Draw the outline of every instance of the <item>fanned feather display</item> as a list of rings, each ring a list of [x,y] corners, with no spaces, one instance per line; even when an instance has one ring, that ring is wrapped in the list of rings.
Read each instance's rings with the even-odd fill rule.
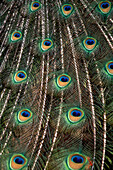
[[[113,0],[99,0],[41,0],[37,1],[29,0],[2,0],[0,3],[0,14],[1,16],[0,23],[0,89],[1,93],[0,98],[0,170],[91,170],[113,170],[113,165],[112,160],[113,154]]]

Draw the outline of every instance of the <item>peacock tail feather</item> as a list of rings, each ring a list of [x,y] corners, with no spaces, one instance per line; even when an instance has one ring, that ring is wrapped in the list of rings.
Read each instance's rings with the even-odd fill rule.
[[[29,0],[1,0],[0,5],[0,14],[1,16],[0,23],[0,89],[1,93],[0,98],[0,170],[91,170],[113,170],[113,77],[113,0],[99,0],[41,0],[37,1]]]

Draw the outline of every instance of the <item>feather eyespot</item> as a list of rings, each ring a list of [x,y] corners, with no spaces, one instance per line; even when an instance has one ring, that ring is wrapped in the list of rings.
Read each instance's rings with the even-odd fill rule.
[[[83,157],[79,155],[74,155],[71,157],[71,161],[75,163],[83,163],[84,161]]]
[[[77,123],[81,121],[85,116],[85,115],[82,109],[75,107],[73,108],[71,108],[68,112],[67,116],[69,121],[72,123]]]
[[[16,31],[12,33],[11,35],[11,39],[14,43],[15,42],[21,39],[22,37],[22,33],[20,31]]]
[[[12,170],[16,170],[17,169],[18,170],[24,167],[25,167],[25,166],[27,163],[27,158],[21,154],[15,154],[11,157],[10,162],[10,167]]]
[[[48,39],[46,39],[42,41],[41,45],[41,49],[45,52],[51,49],[53,45],[53,44],[52,40]]]
[[[98,6],[99,6],[99,10],[100,9],[102,13],[106,14],[110,12],[109,11],[111,10],[111,3],[108,1],[101,1]]]
[[[105,66],[106,70],[108,73],[109,74],[113,76],[113,61],[109,61]]]
[[[40,10],[41,4],[39,1],[35,1],[31,3],[31,7],[30,8],[32,12],[35,11],[37,11],[39,8]]]
[[[24,123],[31,119],[33,114],[32,113],[29,109],[23,109],[18,112],[18,116],[16,117],[18,117],[18,121],[22,123]]]
[[[74,153],[68,156],[67,161],[67,167],[68,165],[69,169],[78,170],[83,168],[86,169],[86,167],[90,168],[88,167],[92,166],[91,160],[90,162],[88,158],[90,157],[87,157],[77,152],[78,153]]]
[[[16,83],[20,83],[26,80],[27,79],[27,75],[25,71],[21,70],[19,71],[17,71],[14,76],[14,80]]]
[[[65,88],[67,86],[71,83],[71,77],[70,76],[66,74],[63,74],[57,77],[57,86],[60,88]]]
[[[90,51],[94,49],[95,48],[97,44],[97,40],[92,37],[87,37],[83,42],[84,47],[88,50]]]
[[[68,15],[69,17],[71,13],[72,15],[73,7],[71,4],[64,4],[61,8],[63,15],[67,17]]]

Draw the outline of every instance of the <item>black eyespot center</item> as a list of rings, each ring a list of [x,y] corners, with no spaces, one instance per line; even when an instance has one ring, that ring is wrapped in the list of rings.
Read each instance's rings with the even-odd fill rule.
[[[23,113],[22,111],[22,116],[27,117],[29,117],[29,113],[25,111]]]
[[[51,45],[51,42],[50,41],[46,41],[45,40],[44,45],[49,46]]]
[[[79,156],[80,155],[76,155],[72,157],[71,160],[75,163],[83,163],[84,160],[83,157]]]
[[[72,114],[73,116],[78,117],[80,116],[80,113],[76,111],[73,111]]]
[[[19,33],[15,33],[14,35],[17,39],[18,37],[19,39],[20,35]]]
[[[30,115],[31,114],[27,111],[24,111],[20,114],[24,117],[29,117]]]
[[[64,9],[66,11],[70,11],[71,10],[71,6],[65,6]]]
[[[39,7],[39,3],[35,3],[34,2],[33,7]]]
[[[19,164],[23,164],[24,162],[23,158],[19,157],[15,158],[15,163]]]
[[[18,73],[18,77],[21,78],[25,78],[25,77],[24,73]]]
[[[105,9],[109,7],[109,3],[105,2],[101,4],[102,8]]]
[[[85,42],[89,45],[93,45],[94,44],[94,40],[92,40],[90,39]]]
[[[66,77],[62,77],[61,80],[63,82],[68,82],[70,80]]]
[[[113,69],[113,65],[110,65],[110,69]]]
[[[113,69],[113,63],[109,65],[110,69]]]
[[[79,159],[76,157],[72,160],[76,163],[82,163],[82,159],[80,157]]]

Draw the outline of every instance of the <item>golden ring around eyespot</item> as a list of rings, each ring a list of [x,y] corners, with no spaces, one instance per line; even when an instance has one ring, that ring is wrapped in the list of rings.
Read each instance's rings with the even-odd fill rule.
[[[81,108],[73,107],[75,108],[71,108],[68,112],[68,118],[70,122],[75,123],[79,122],[84,116],[84,114],[83,110],[79,109]],[[77,116],[73,116],[72,113],[75,112],[76,113],[77,111],[78,115]]]
[[[72,12],[73,8],[74,7],[70,4],[66,4],[62,6],[62,11],[65,16],[67,16]],[[69,8],[70,9],[66,11],[65,8]]]
[[[34,11],[40,8],[41,5],[39,1],[35,1],[31,3],[31,11]],[[37,4],[39,6],[36,7],[33,5]]]
[[[24,122],[29,121],[27,120],[31,119],[32,115],[32,112],[28,109],[24,109],[20,110],[18,114],[18,118],[19,122],[22,122],[20,123]],[[28,116],[24,116],[22,114],[24,111],[26,114],[27,115],[28,113]]]
[[[96,45],[97,42],[96,39],[95,39],[92,37],[87,37],[83,42],[84,45],[87,50],[93,50]]]
[[[106,14],[109,13],[109,12],[111,8],[111,2],[109,1],[101,1],[99,4],[99,9],[100,9],[102,13]],[[108,6],[109,7],[103,8],[102,9],[102,4],[103,6],[104,4]]]
[[[52,40],[48,39],[46,39],[42,41],[41,47],[43,51],[47,51],[49,49],[53,46],[53,44]]]
[[[22,70],[16,72],[16,74],[14,75],[14,80],[15,82],[21,82],[27,79],[27,75],[26,72]],[[22,76],[19,76],[19,75],[22,75]],[[23,76],[23,77],[22,77]]]
[[[70,76],[66,74],[63,74],[59,76],[58,75],[57,82],[58,87],[63,88],[67,86],[71,81],[71,77]]]
[[[27,163],[27,158],[24,158],[26,157],[21,154],[15,154],[11,157],[10,162],[10,167],[12,170],[16,170],[17,168],[17,170],[23,168]]]
[[[105,67],[106,67],[107,72],[111,75],[113,75],[113,61],[109,61],[106,65]]]
[[[77,153],[73,153],[75,154],[71,154],[68,158],[68,164],[69,168],[73,168],[71,169],[76,170],[83,168],[83,167],[86,163],[87,161],[86,157],[81,154]],[[76,158],[78,157],[78,162]],[[77,161],[72,161],[75,159]]]
[[[11,39],[12,41],[16,41],[22,38],[22,33],[20,31],[16,31],[11,34]]]

